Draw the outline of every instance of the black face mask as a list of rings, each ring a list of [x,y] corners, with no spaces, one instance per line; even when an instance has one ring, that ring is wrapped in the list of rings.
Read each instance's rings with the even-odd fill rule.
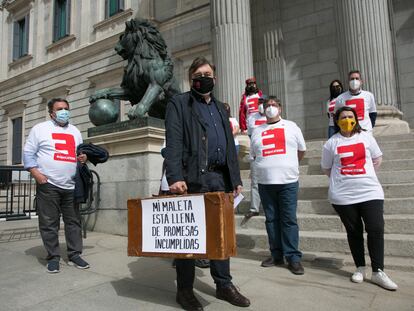
[[[201,95],[206,95],[210,93],[213,90],[214,86],[214,79],[211,77],[198,77],[193,79],[192,80],[192,89],[197,93]]]
[[[246,92],[250,94],[256,93],[257,92],[257,88],[256,87],[252,85],[253,86],[250,86],[246,87]]]
[[[332,99],[337,97],[342,93],[342,89],[339,87],[331,87],[330,91],[331,95],[331,97]]]

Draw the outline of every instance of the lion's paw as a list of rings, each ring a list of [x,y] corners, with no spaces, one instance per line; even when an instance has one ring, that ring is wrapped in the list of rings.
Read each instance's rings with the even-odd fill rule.
[[[130,109],[128,113],[128,118],[132,120],[133,119],[140,118],[144,117],[147,112],[147,110],[144,105],[140,104],[137,104]]]

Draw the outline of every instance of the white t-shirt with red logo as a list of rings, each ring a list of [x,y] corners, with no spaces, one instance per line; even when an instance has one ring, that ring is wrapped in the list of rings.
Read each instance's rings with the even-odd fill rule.
[[[335,105],[335,112],[341,107],[346,105],[347,106],[354,108],[357,114],[359,123],[361,127],[369,132],[373,131],[372,130],[372,126],[371,121],[369,117],[369,113],[376,112],[376,106],[374,96],[371,92],[361,90],[359,94],[354,95],[349,91],[346,92],[337,97]]]
[[[327,111],[329,115],[329,126],[334,126],[334,119],[335,109],[336,97],[335,99],[329,100],[328,100],[326,104],[327,108]]]
[[[264,124],[256,128],[253,132],[251,139],[251,144],[250,151],[256,167],[258,183],[263,184],[286,184],[296,182],[299,177],[299,164],[297,151],[306,151],[306,145],[300,128],[292,121],[282,119],[278,122],[273,124]]]
[[[329,199],[332,204],[343,205],[348,205],[373,200],[384,200],[384,193],[375,172],[372,160],[383,155],[374,137],[363,131],[361,133],[357,133],[350,137],[345,137],[338,133],[334,134],[323,146],[321,165],[323,169],[331,169],[329,189]]]
[[[77,159],[76,150],[77,146],[83,142],[81,134],[77,128],[70,124],[64,127],[59,126],[54,122],[50,120],[35,125],[31,130],[25,144],[24,151],[25,154],[33,155],[36,160],[38,170],[48,178],[48,182],[60,188],[67,189],[74,189],[75,184],[74,179],[76,173]]]
[[[262,115],[258,112],[253,114],[249,117],[247,126],[248,134],[250,137],[252,134],[254,129],[261,125],[266,123],[267,119],[265,115]]]

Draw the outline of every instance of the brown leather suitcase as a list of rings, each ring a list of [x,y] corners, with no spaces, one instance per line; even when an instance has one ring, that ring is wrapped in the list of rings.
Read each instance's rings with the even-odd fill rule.
[[[160,257],[181,258],[191,258],[226,259],[236,255],[236,243],[233,193],[212,192],[210,193],[185,195],[181,196],[162,196],[154,198],[142,199],[132,199],[128,200],[128,256]],[[178,250],[170,249],[168,253],[161,250],[154,252],[143,251],[143,210],[142,206],[144,200],[152,200],[147,202],[154,202],[154,199],[160,199],[177,198],[183,198],[195,196],[204,195],[205,217],[205,232],[206,234],[205,253],[192,253],[189,248],[184,254]],[[164,216],[170,219],[173,217],[172,212],[166,211]],[[149,226],[155,227],[152,222]]]

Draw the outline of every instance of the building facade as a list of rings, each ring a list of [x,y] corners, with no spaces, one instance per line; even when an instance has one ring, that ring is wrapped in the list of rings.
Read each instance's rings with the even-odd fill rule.
[[[239,101],[244,88],[244,80],[250,76],[256,76],[259,86],[264,92],[282,98],[285,116],[298,123],[307,138],[322,138],[326,136],[327,124],[325,103],[329,93],[328,87],[331,80],[339,78],[346,83],[347,71],[357,68],[363,72],[364,88],[374,93],[377,101],[380,121],[384,124],[395,124],[398,129],[405,128],[403,120],[414,128],[414,1],[407,0],[183,0],[1,0],[0,8],[0,165],[21,164],[21,152],[25,139],[33,125],[48,118],[46,103],[52,97],[66,97],[71,105],[72,121],[86,138],[87,129],[93,126],[88,119],[89,104],[88,99],[97,89],[119,86],[125,63],[113,48],[124,29],[124,21],[137,16],[147,18],[156,24],[164,37],[175,65],[174,72],[182,90],[188,90],[187,69],[196,56],[203,55],[217,64],[217,79],[216,96],[230,104],[234,115],[237,115]],[[126,120],[127,102],[121,102],[121,120]],[[383,133],[394,130],[385,126]]]

